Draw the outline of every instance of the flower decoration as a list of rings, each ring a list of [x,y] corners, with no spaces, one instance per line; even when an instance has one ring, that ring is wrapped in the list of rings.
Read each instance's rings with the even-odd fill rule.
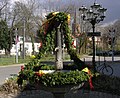
[[[53,12],[52,15],[55,15],[59,13],[60,12]]]
[[[21,71],[25,70],[24,69],[24,66],[21,66]]]
[[[42,42],[38,43],[40,44],[39,48],[43,47],[42,46]]]
[[[39,70],[39,72],[35,72],[36,75],[41,77],[44,73],[43,74],[42,70]]]
[[[92,89],[92,83],[90,79],[90,75],[92,77],[88,70],[84,69],[87,71],[81,71],[82,69],[86,67],[85,63],[79,59],[79,57],[76,52],[72,45],[72,35],[69,28],[68,22],[70,22],[70,14],[62,12],[53,12],[46,16],[46,22],[41,26],[43,26],[42,35],[41,33],[42,39],[42,46],[38,55],[37,56],[31,55],[32,61],[25,65],[25,66],[24,70],[20,72],[18,84],[22,84],[22,81],[25,80],[29,81],[31,83],[36,83],[36,80],[38,80],[38,82],[42,83],[48,86],[51,85],[51,86],[60,85],[64,85],[75,84],[87,81],[89,80],[91,86]],[[40,62],[40,58],[43,57],[45,52],[49,52],[54,49],[55,49],[54,38],[55,38],[56,30],[58,26],[61,26],[61,30],[63,30],[64,40],[67,50],[67,51],[70,56],[71,60],[74,60],[74,64],[77,66],[74,68],[78,69],[78,71],[74,71],[63,73],[65,72],[53,72],[51,75],[50,73],[48,74],[44,71],[41,69]],[[37,73],[36,71],[35,69],[37,69]]]
[[[88,73],[89,71],[89,69],[87,67],[82,70],[82,71]]]
[[[35,55],[31,55],[31,59],[35,59],[37,57]]]
[[[68,14],[67,17],[68,19],[67,20],[69,25],[70,21],[70,14]]]
[[[49,74],[54,72],[56,70],[40,70],[37,72],[35,72],[36,75],[41,77],[42,76],[45,74]]]
[[[86,67],[87,68],[85,68],[81,71],[88,73],[88,74],[90,77],[89,82],[91,91],[92,90],[94,89],[92,82],[92,75],[90,70]]]

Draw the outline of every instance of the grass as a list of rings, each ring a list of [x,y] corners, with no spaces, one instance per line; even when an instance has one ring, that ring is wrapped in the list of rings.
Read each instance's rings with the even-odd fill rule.
[[[30,60],[30,56],[26,56],[25,59],[22,59],[20,56],[18,59],[18,63],[16,63],[16,59],[15,56],[11,56],[7,57],[6,56],[2,56],[1,58],[0,56],[0,66],[5,66],[15,64],[28,63]],[[54,61],[55,59],[55,55],[50,54],[46,54],[45,57],[43,57],[39,60],[44,61]],[[65,60],[70,60],[70,56],[67,54],[65,54],[64,59]]]
[[[25,59],[21,59],[23,58],[19,56],[18,61],[18,63],[16,63],[16,58],[15,57],[17,56],[8,56],[8,57],[3,55],[1,56],[0,54],[0,66],[5,66],[15,64],[28,63],[30,60],[30,56],[26,56]],[[39,60],[43,61],[55,61],[55,55],[51,54],[44,54],[46,55]],[[64,52],[63,56],[63,60],[70,60],[70,57],[68,53]],[[82,55],[79,56],[82,57]]]
[[[16,61],[15,56],[10,56],[12,57],[1,57],[0,60],[0,66],[10,65],[15,64],[26,63],[30,61],[30,57],[25,57],[25,59],[22,59],[20,56],[18,59],[18,63],[16,63]]]

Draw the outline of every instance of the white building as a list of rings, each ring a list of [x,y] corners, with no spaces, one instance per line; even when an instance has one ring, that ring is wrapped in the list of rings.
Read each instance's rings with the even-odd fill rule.
[[[17,45],[13,45],[12,49],[11,50],[11,55],[16,55],[16,50],[19,50],[18,51],[19,57],[21,55],[23,48],[23,43],[19,42],[18,41]],[[28,55],[32,55],[32,50],[33,52],[32,47],[32,43],[30,42],[25,42],[25,54]],[[35,52],[39,52],[39,48],[40,44],[38,43],[34,43],[34,46]],[[16,49],[16,48],[17,48],[18,49]]]
[[[14,45],[13,46],[11,50],[11,55],[16,55],[16,51],[18,51],[18,55],[21,55],[23,51],[23,37],[20,36],[18,39],[17,45],[12,44]],[[32,39],[28,38],[26,39],[29,40],[29,41],[25,41],[24,44],[25,51],[25,55],[32,55],[33,50],[32,49],[32,43],[30,41]],[[34,43],[34,50],[35,52],[39,52],[40,43]]]
[[[23,38],[23,37],[20,36],[18,39],[17,45],[13,44],[13,45],[11,49],[11,54],[9,55],[16,55],[16,51],[17,51],[19,56],[22,54],[23,50],[23,40],[22,42]],[[29,41],[25,41],[24,45],[25,49],[25,55],[30,55],[28,56],[32,55],[33,50],[32,49],[32,43]],[[35,52],[39,52],[40,43],[34,43],[34,50]],[[5,51],[4,50],[0,50],[0,54],[5,54]]]

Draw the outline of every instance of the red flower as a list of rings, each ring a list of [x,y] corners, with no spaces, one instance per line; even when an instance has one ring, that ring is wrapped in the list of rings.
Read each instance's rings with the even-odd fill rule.
[[[46,35],[46,31],[44,31],[44,35]]]
[[[72,45],[75,49],[76,47],[74,44],[74,42],[73,40]]]
[[[36,75],[41,77],[43,74],[44,73],[35,72]]]
[[[40,44],[39,48],[43,47],[42,46],[42,42],[40,42]]]
[[[23,71],[24,70],[24,66],[22,65],[21,67],[21,71]]]
[[[38,77],[40,75],[39,72],[35,72],[35,73]]]

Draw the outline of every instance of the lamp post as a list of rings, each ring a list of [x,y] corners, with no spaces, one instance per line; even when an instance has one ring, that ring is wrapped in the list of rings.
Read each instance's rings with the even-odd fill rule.
[[[16,63],[18,63],[18,29],[17,27],[15,31],[16,41],[15,40],[16,47]]]
[[[25,21],[26,19],[25,17],[23,21],[24,21],[24,26],[23,39],[23,49],[22,54],[22,58],[25,59],[25,38],[26,26],[25,22],[27,21]]]
[[[91,23],[93,32],[92,35],[93,49],[93,54],[92,63],[94,67],[94,71],[96,71],[95,66],[95,25],[99,23],[99,22],[104,20],[105,17],[104,12],[108,9],[102,8],[102,6],[96,3],[95,3],[91,6],[90,7],[88,10],[85,6],[80,7],[79,9],[81,16],[81,18],[85,21],[89,21],[87,22]]]
[[[112,54],[112,62],[114,62],[114,53],[115,41],[115,29],[111,30],[109,30],[111,41]]]

